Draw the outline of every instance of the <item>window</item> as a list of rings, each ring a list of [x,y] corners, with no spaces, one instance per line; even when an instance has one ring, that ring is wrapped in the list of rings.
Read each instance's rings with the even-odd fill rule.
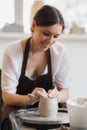
[[[9,24],[14,22],[14,0],[0,0],[0,28],[5,27],[3,26],[7,23],[9,23]]]
[[[20,28],[18,28],[16,29],[20,29],[16,31],[22,32],[22,31],[26,33],[28,33],[30,29],[30,23],[31,9],[32,5],[34,1],[35,0],[28,1],[30,0],[0,0],[0,31],[2,32],[9,31],[8,26],[10,25],[8,24],[14,25],[16,22],[19,26],[20,24]],[[84,28],[85,33],[87,33],[87,11],[86,7],[87,3],[87,0],[65,0],[67,1],[63,0],[45,0],[43,1],[47,4],[53,5],[59,9],[62,13],[64,17],[65,21],[66,29],[65,28],[65,33],[69,33],[71,28],[75,24],[80,27],[83,28]],[[15,24],[14,28],[10,28],[13,29],[15,32],[16,30],[15,31],[16,27],[17,27]],[[7,27],[7,30],[4,28]],[[18,1],[18,5],[17,3]],[[16,6],[15,4],[16,2]],[[11,29],[10,31],[12,31]]]

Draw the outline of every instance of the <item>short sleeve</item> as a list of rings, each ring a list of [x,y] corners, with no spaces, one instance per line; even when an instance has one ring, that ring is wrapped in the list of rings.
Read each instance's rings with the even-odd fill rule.
[[[1,82],[1,87],[2,91],[13,93],[16,93],[16,87],[17,87],[20,74],[21,68],[21,61],[22,63],[20,56],[18,56],[19,51],[20,53],[20,49],[17,45],[16,48],[14,45],[13,47],[11,47],[5,50],[3,57],[2,66]],[[15,47],[15,51],[13,48]]]
[[[59,64],[57,68],[56,74],[55,77],[56,85],[62,87],[69,87],[72,81],[71,70],[71,66],[68,54],[66,51],[66,50],[65,48],[60,56],[59,61],[58,65]]]

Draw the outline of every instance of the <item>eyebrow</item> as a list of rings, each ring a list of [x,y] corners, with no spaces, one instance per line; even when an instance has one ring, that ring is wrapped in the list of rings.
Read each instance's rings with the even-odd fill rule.
[[[51,33],[51,32],[47,30],[42,31],[48,33],[52,34]],[[54,34],[59,36],[61,34]]]

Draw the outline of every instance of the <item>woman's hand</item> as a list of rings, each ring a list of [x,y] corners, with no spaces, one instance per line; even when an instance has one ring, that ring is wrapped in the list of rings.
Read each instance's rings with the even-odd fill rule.
[[[56,87],[53,89],[48,90],[48,97],[54,97],[58,96],[58,89]]]
[[[31,94],[28,94],[29,98],[30,98],[29,103],[29,104],[33,105],[35,103],[39,101],[40,97],[44,97],[43,98],[48,96],[47,92],[42,88],[38,88],[38,87],[34,89]]]
[[[40,88],[35,88],[32,93],[35,95],[38,95],[40,97],[47,97],[48,95],[46,91],[44,90],[46,89]]]
[[[53,97],[57,98],[57,101],[60,102],[66,102],[69,97],[69,91],[68,87],[62,88],[63,87],[59,87],[57,90],[56,86],[54,89],[50,89],[48,92],[48,97]],[[58,89],[59,89],[59,90],[58,91]]]
[[[56,87],[53,89],[48,90],[48,97],[52,97],[57,98],[58,101],[58,97],[59,93],[57,88]]]

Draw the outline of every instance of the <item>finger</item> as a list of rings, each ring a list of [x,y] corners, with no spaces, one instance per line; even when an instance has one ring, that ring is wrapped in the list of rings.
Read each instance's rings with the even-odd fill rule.
[[[49,92],[48,97],[56,97],[55,94],[51,93],[50,94]]]
[[[54,88],[53,90],[49,90],[48,92],[48,96],[51,97],[56,97],[57,95],[57,90],[56,92]]]
[[[41,97],[48,97],[48,94],[46,93],[44,93],[40,91],[38,91],[37,94]]]

